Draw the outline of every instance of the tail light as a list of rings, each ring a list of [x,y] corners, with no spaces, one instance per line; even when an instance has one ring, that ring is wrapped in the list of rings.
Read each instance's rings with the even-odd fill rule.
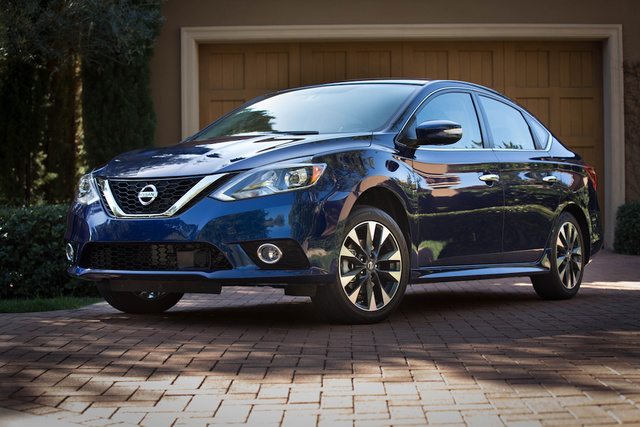
[[[595,168],[590,166],[586,166],[585,168],[588,175],[593,184],[595,190],[596,189],[597,189],[598,180],[597,179],[597,174]]]

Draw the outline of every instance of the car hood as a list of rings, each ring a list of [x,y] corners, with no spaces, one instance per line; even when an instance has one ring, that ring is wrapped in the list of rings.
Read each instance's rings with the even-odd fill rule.
[[[296,158],[313,156],[321,153],[369,146],[371,142],[371,134],[309,135],[274,135],[224,137],[186,142],[171,146],[140,149],[119,155],[109,162],[98,174],[111,178],[152,178],[182,176],[192,176],[231,172],[255,168],[264,165]]]

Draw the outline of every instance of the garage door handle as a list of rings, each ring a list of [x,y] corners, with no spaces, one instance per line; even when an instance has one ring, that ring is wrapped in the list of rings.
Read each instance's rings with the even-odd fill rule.
[[[549,184],[553,184],[557,182],[558,182],[558,178],[552,175],[548,175],[550,176],[545,176],[543,179],[544,182]]]
[[[479,177],[480,180],[484,182],[489,184],[492,183],[499,181],[500,179],[499,175],[495,174],[484,174]]]

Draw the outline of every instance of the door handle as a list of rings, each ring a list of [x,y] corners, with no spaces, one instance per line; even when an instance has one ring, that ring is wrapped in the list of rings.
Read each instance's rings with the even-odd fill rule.
[[[556,183],[558,182],[558,178],[552,175],[549,175],[542,178],[542,179],[545,183],[552,184]]]
[[[482,175],[478,178],[482,181],[489,184],[496,182],[498,182],[500,179],[499,175],[495,174],[488,173],[483,175]]]

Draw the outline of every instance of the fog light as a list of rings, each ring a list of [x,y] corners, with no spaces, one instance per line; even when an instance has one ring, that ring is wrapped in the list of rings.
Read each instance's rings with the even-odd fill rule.
[[[70,243],[67,243],[66,246],[66,256],[68,260],[68,261],[73,262],[75,261],[75,250],[74,246]]]
[[[275,244],[267,243],[260,246],[257,251],[257,255],[261,261],[267,264],[274,264],[281,260],[282,256],[282,251]]]

